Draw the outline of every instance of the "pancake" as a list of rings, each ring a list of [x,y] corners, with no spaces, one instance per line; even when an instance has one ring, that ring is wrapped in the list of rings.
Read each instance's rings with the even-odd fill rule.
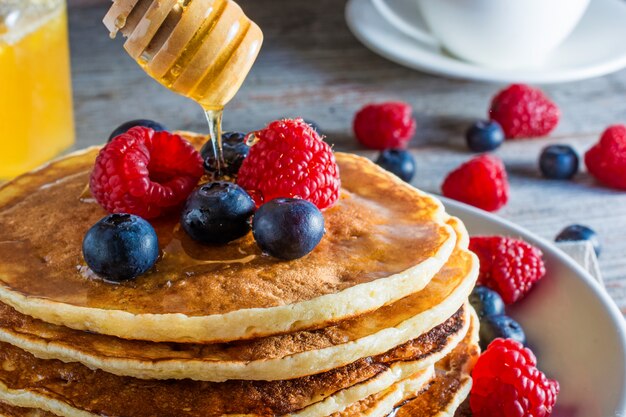
[[[5,403],[0,402],[0,417],[56,417],[55,415],[45,411],[36,409],[28,408],[23,408],[9,405]]]
[[[46,411],[30,408],[24,408],[12,406],[4,403],[0,403],[0,417],[55,417],[55,415]],[[458,408],[454,414],[449,411],[441,411],[437,410],[432,414],[408,414],[408,416],[413,417],[419,416],[422,417],[445,417],[449,416],[460,417],[471,417],[472,414],[467,403],[467,398],[466,401]],[[453,397],[449,397],[448,404],[454,403],[458,403],[464,394],[457,391],[456,395],[453,394]],[[341,413],[336,413],[334,417],[351,417],[342,413]],[[399,409],[389,414],[388,417],[395,417]],[[372,417],[372,413],[364,415]],[[407,414],[406,408],[402,414]],[[443,407],[448,409],[451,407]]]
[[[228,245],[204,246],[194,242],[179,228],[177,215],[153,221],[163,254],[152,271],[134,280],[114,285],[98,278],[85,266],[80,245],[86,231],[107,213],[91,198],[84,198],[84,191],[98,149],[92,148],[65,158],[16,179],[0,188],[0,300],[23,313],[50,323],[130,339],[178,342],[222,342],[260,337],[321,327],[374,310],[423,289],[451,255],[455,242],[454,233],[445,223],[447,216],[438,200],[415,189],[366,159],[348,154],[336,153],[343,186],[339,202],[324,213],[327,233],[315,250],[305,258],[286,262],[262,254],[250,234]],[[187,136],[198,146],[204,138]]]
[[[480,353],[480,349],[478,345],[478,336],[476,335],[470,344],[462,343],[454,350],[464,352],[457,354],[453,353],[436,364],[435,369],[435,377],[426,389],[415,398],[408,401],[397,410],[394,417],[412,417],[417,415],[427,417],[453,417],[470,392],[472,384],[470,373]],[[475,321],[475,313],[473,313]]]
[[[379,357],[364,358],[351,365],[322,374],[286,381],[229,381],[221,383],[210,383],[187,380],[173,381],[139,380],[134,378],[117,376],[98,370],[93,370],[76,363],[67,364],[54,360],[43,360],[13,346],[0,343],[0,400],[17,406],[38,408],[68,416],[93,415],[145,417],[152,416],[207,416],[238,415],[261,416],[288,415],[304,417],[320,417],[342,410],[351,404],[390,387],[397,382],[409,377],[424,384],[433,376],[433,364],[447,355],[465,336],[470,326],[470,309],[466,306],[435,330],[415,340],[411,345],[401,346]]]
[[[442,323],[463,305],[473,288],[478,272],[478,263],[473,254],[467,250],[468,235],[461,222],[455,218],[450,218],[447,223],[457,234],[455,250],[444,267],[438,272],[425,289],[372,312],[320,329],[223,344],[180,344],[133,341],[79,331],[43,322],[22,314],[0,302],[0,341],[12,344],[45,359],[57,359],[67,362],[79,361],[91,368],[101,369],[114,374],[147,379],[192,379],[218,382],[230,379],[253,380],[276,380],[296,378],[319,373],[355,362],[360,358],[378,355],[409,341]]]
[[[435,364],[435,375],[426,387],[418,381],[411,377],[397,383],[391,387],[354,404],[342,412],[333,414],[333,417],[417,417],[452,417],[459,406],[467,397],[471,388],[471,371],[480,353],[478,342],[479,321],[475,312],[470,306],[471,316],[470,328],[465,337],[454,349],[451,353]]]

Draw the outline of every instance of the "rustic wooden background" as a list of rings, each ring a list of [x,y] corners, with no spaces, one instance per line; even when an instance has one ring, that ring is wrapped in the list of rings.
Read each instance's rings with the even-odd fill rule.
[[[380,58],[359,44],[344,25],[343,14],[345,1],[241,0],[243,8],[264,29],[266,40],[258,61],[241,91],[228,108],[225,117],[225,129],[248,131],[261,127],[268,121],[285,116],[301,116],[317,121],[338,150],[363,151],[352,136],[351,123],[354,114],[365,102],[404,99],[413,105],[419,125],[418,132],[411,144],[418,162],[417,187],[436,193],[445,174],[471,156],[464,145],[463,133],[469,123],[485,115],[489,99],[502,85],[444,79],[409,70]],[[551,138],[508,142],[496,152],[506,163],[511,178],[512,194],[510,202],[499,214],[549,239],[553,238],[561,228],[572,223],[588,224],[600,234],[604,248],[600,261],[608,290],[626,315],[626,193],[601,188],[584,172],[571,182],[549,181],[541,178],[536,167],[540,149],[550,143],[569,143],[582,152],[589,148],[608,124],[626,123],[626,70],[612,75],[582,82],[545,86],[545,91],[562,107],[562,122]],[[144,117],[161,121],[173,129],[206,130],[202,113],[195,104],[168,91],[147,77],[123,52],[121,39],[112,42],[100,22],[109,0],[70,0],[70,20],[78,147],[104,142],[115,126],[130,119]]]

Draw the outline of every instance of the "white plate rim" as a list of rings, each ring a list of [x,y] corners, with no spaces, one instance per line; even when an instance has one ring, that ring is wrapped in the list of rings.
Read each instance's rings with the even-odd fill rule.
[[[345,12],[345,20],[350,31],[362,44],[375,53],[391,61],[403,66],[416,70],[439,76],[443,76],[456,79],[462,79],[486,82],[500,82],[504,83],[519,82],[543,84],[552,84],[570,82],[603,76],[626,68],[626,54],[599,64],[557,72],[553,71],[544,73],[535,71],[530,72],[520,71],[501,71],[485,68],[458,60],[455,66],[443,66],[424,61],[411,60],[394,53],[369,39],[355,17],[357,3],[370,0],[349,0],[346,5]],[[397,36],[404,36],[399,31]]]
[[[621,343],[622,351],[626,357],[626,321],[616,304],[605,289],[583,268],[564,252],[551,242],[506,219],[499,216],[460,202],[438,195],[436,197],[441,200],[447,210],[451,210],[455,215],[463,220],[463,214],[469,214],[487,222],[511,231],[511,235],[516,235],[537,246],[545,253],[549,253],[553,256],[564,266],[571,271],[573,276],[583,282],[596,298],[600,300],[612,322],[615,331]],[[619,416],[626,415],[626,384],[624,384],[617,407]]]

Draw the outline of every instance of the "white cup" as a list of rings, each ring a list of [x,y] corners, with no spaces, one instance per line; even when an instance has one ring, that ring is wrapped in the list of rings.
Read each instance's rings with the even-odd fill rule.
[[[443,46],[448,51],[462,59],[490,67],[508,69],[516,69],[538,67],[544,62],[551,52],[563,42],[574,29],[582,17],[590,0],[415,0],[428,29],[421,26],[417,18],[411,20],[402,16],[388,3],[394,0],[371,0],[381,15],[400,31],[421,42],[431,45]]]

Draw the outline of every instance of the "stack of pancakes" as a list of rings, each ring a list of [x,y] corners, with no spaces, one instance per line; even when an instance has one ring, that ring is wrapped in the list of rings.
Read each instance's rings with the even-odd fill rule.
[[[132,281],[116,285],[98,278],[85,266],[81,251],[82,236],[106,213],[84,190],[98,149],[88,149],[19,178],[0,188],[0,415],[9,416],[133,417],[156,416],[389,416],[451,416],[467,395],[471,384],[469,373],[477,355],[477,320],[467,300],[477,278],[478,262],[468,250],[468,234],[460,220],[448,216],[438,200],[418,191],[363,158],[337,152],[343,187],[340,201],[325,213],[327,234],[312,254],[295,261],[281,261],[261,254],[251,235],[224,246],[202,246],[190,240],[179,227],[176,216],[153,221],[163,253],[153,271]],[[198,145],[204,138],[186,135]]]

